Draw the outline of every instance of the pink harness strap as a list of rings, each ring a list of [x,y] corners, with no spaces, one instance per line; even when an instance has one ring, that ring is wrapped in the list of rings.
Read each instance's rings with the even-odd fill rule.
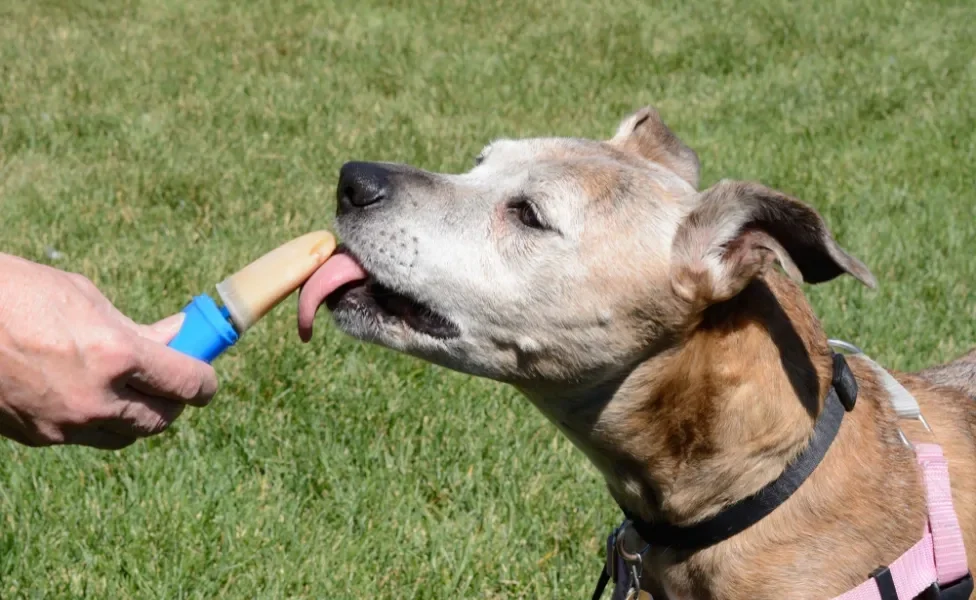
[[[932,546],[932,538],[927,532],[921,540],[888,567],[895,585],[899,600],[908,600],[916,597],[933,583],[937,577]],[[867,580],[855,588],[835,598],[834,600],[882,600],[881,592],[874,578]]]
[[[948,464],[939,445],[933,444],[916,444],[916,453],[925,477],[930,528],[934,544],[935,563],[940,584],[946,584],[965,576],[968,572],[967,557],[961,529],[954,509],[951,492]]]
[[[969,573],[964,542],[952,501],[948,465],[940,446],[933,444],[915,444],[916,460],[922,470],[927,502],[928,520],[921,539],[888,567],[898,600],[912,600],[936,583],[944,587],[961,579]],[[873,577],[832,600],[886,600],[877,580]],[[611,570],[616,585],[613,598],[617,600],[623,598],[631,588],[630,574],[619,554],[611,553],[617,560],[616,569]]]
[[[953,506],[949,478],[948,465],[940,446],[935,444],[915,444],[917,460],[923,472],[928,512],[928,522],[921,540],[888,566],[899,600],[911,600],[935,583],[942,585],[956,581],[968,573],[967,561],[961,529]],[[833,600],[882,600],[882,593],[875,578],[871,578],[844,594],[838,596]]]

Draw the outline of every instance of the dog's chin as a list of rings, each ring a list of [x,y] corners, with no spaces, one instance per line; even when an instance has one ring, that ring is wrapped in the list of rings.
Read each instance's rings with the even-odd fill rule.
[[[387,346],[393,349],[411,353],[445,346],[460,336],[460,329],[452,321],[410,296],[384,285],[371,276],[367,280],[354,282],[341,288],[325,299],[337,327],[345,333],[361,340]]]
[[[462,333],[456,324],[407,296],[394,292],[370,279],[363,282],[355,282],[338,290],[326,299],[326,307],[331,311],[334,324],[343,333],[361,341],[378,345],[460,373],[511,383],[514,364],[508,369],[501,368],[512,354],[508,350],[496,355],[489,351],[476,351],[478,344]]]

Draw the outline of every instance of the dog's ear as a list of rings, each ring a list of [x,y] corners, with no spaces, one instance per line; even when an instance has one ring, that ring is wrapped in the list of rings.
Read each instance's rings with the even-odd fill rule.
[[[622,121],[610,143],[620,148],[637,154],[652,162],[660,164],[674,172],[697,189],[700,169],[699,160],[696,153],[682,142],[666,125],[653,107],[647,106],[632,114]]]
[[[826,282],[846,272],[870,288],[877,286],[874,277],[864,264],[844,251],[834,240],[821,216],[811,207],[793,198],[755,183],[723,180],[697,196],[695,207],[678,227],[672,247],[671,282],[676,295],[690,303],[703,306],[732,298],[773,262],[778,262],[792,279],[812,283]]]

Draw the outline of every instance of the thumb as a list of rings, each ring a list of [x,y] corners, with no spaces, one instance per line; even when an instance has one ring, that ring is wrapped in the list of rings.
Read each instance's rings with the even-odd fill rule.
[[[176,336],[180,329],[185,318],[185,313],[179,312],[151,325],[142,325],[138,327],[138,332],[141,337],[162,344],[167,344]]]

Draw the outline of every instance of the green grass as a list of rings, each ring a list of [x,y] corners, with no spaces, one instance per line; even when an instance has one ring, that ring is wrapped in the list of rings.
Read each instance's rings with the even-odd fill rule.
[[[161,318],[263,251],[307,230],[331,225],[336,172],[349,159],[403,160],[434,170],[465,170],[481,146],[495,136],[562,135],[607,137],[629,110],[651,102],[703,159],[705,185],[724,177],[757,179],[817,205],[843,244],[870,265],[882,284],[876,293],[841,280],[809,292],[831,335],[852,339],[895,368],[914,368],[957,354],[976,342],[976,102],[976,5],[966,0],[903,3],[890,0],[659,2],[605,0],[590,7],[569,0],[464,2],[136,0],[10,0],[0,3],[0,249],[46,263],[48,246],[64,254],[54,265],[87,274],[126,312],[145,322]],[[189,412],[169,433],[116,454],[73,448],[37,450],[0,442],[0,598],[568,598],[588,595],[600,564],[602,539],[618,515],[593,468],[533,409],[508,389],[344,339],[321,322],[315,344],[301,346],[294,330],[294,304],[277,309],[217,365],[223,388],[211,408]]]

